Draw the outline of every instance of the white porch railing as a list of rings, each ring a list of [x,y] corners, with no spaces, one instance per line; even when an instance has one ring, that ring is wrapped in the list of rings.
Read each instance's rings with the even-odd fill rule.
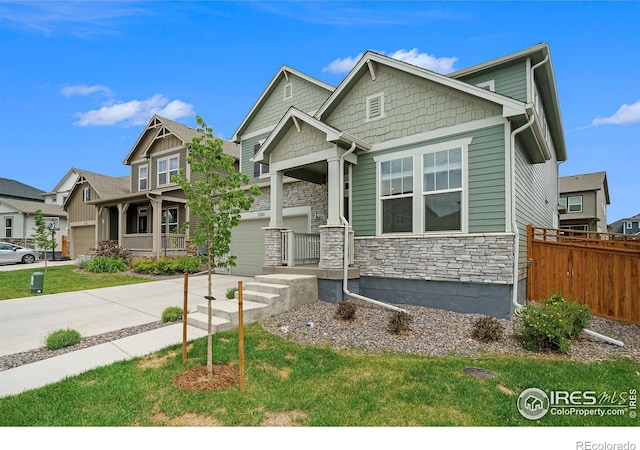
[[[127,234],[123,236],[123,247],[133,250],[151,251],[153,248],[153,233],[135,233],[133,234]],[[185,242],[186,236],[183,234],[176,234],[172,233],[162,236],[162,246],[161,250],[167,249],[168,250],[185,250]]]
[[[311,264],[320,262],[320,235],[313,233],[295,233],[289,229],[281,232],[282,246],[281,258],[283,265],[294,266],[297,264]]]

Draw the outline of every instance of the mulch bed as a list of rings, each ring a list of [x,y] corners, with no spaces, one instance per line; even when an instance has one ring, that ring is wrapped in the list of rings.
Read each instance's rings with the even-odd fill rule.
[[[173,382],[175,386],[182,389],[196,392],[221,390],[225,389],[234,384],[239,383],[240,379],[240,373],[238,368],[230,364],[225,365],[213,365],[213,374],[211,377],[208,375],[207,366],[199,366],[183,373],[176,377]]]

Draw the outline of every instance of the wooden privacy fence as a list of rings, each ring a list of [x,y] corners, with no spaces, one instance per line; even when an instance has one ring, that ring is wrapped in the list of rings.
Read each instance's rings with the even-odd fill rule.
[[[540,300],[552,294],[561,294],[565,299],[588,305],[595,315],[622,322],[640,324],[640,236],[533,227],[528,225],[528,255],[529,267],[527,289],[527,298],[531,300]]]

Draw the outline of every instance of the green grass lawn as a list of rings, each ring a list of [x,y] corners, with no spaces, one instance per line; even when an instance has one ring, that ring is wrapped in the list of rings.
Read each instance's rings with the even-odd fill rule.
[[[238,384],[221,391],[195,392],[182,390],[173,384],[173,379],[186,370],[206,363],[206,338],[196,340],[189,351],[186,366],[182,362],[180,345],[141,359],[121,362],[76,376],[46,387],[0,400],[0,426],[161,426],[182,425],[265,426],[275,420],[293,426],[636,426],[639,420],[628,417],[562,416],[548,414],[535,422],[521,416],[516,405],[518,395],[526,388],[535,387],[545,390],[589,390],[599,392],[625,392],[638,387],[638,363],[627,358],[589,364],[556,360],[488,355],[477,358],[449,357],[424,357],[388,353],[368,354],[356,350],[342,351],[296,344],[267,333],[257,323],[246,328],[245,342],[246,368],[246,390],[242,393]],[[214,363],[238,365],[238,331],[214,335]],[[467,366],[477,366],[496,372],[494,379],[481,380],[465,375],[460,370]]]
[[[122,285],[152,281],[144,278],[121,274],[76,272],[76,265],[61,266],[49,267],[45,274],[43,268],[39,268],[0,272],[0,300],[27,297],[40,294],[30,294],[30,287],[31,276],[33,272],[44,272],[44,294],[50,294]]]

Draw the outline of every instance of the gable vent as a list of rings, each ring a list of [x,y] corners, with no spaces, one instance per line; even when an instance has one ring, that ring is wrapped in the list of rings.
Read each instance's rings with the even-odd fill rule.
[[[370,121],[379,119],[384,117],[384,93],[379,93],[370,96],[366,98],[366,117],[365,121]]]

